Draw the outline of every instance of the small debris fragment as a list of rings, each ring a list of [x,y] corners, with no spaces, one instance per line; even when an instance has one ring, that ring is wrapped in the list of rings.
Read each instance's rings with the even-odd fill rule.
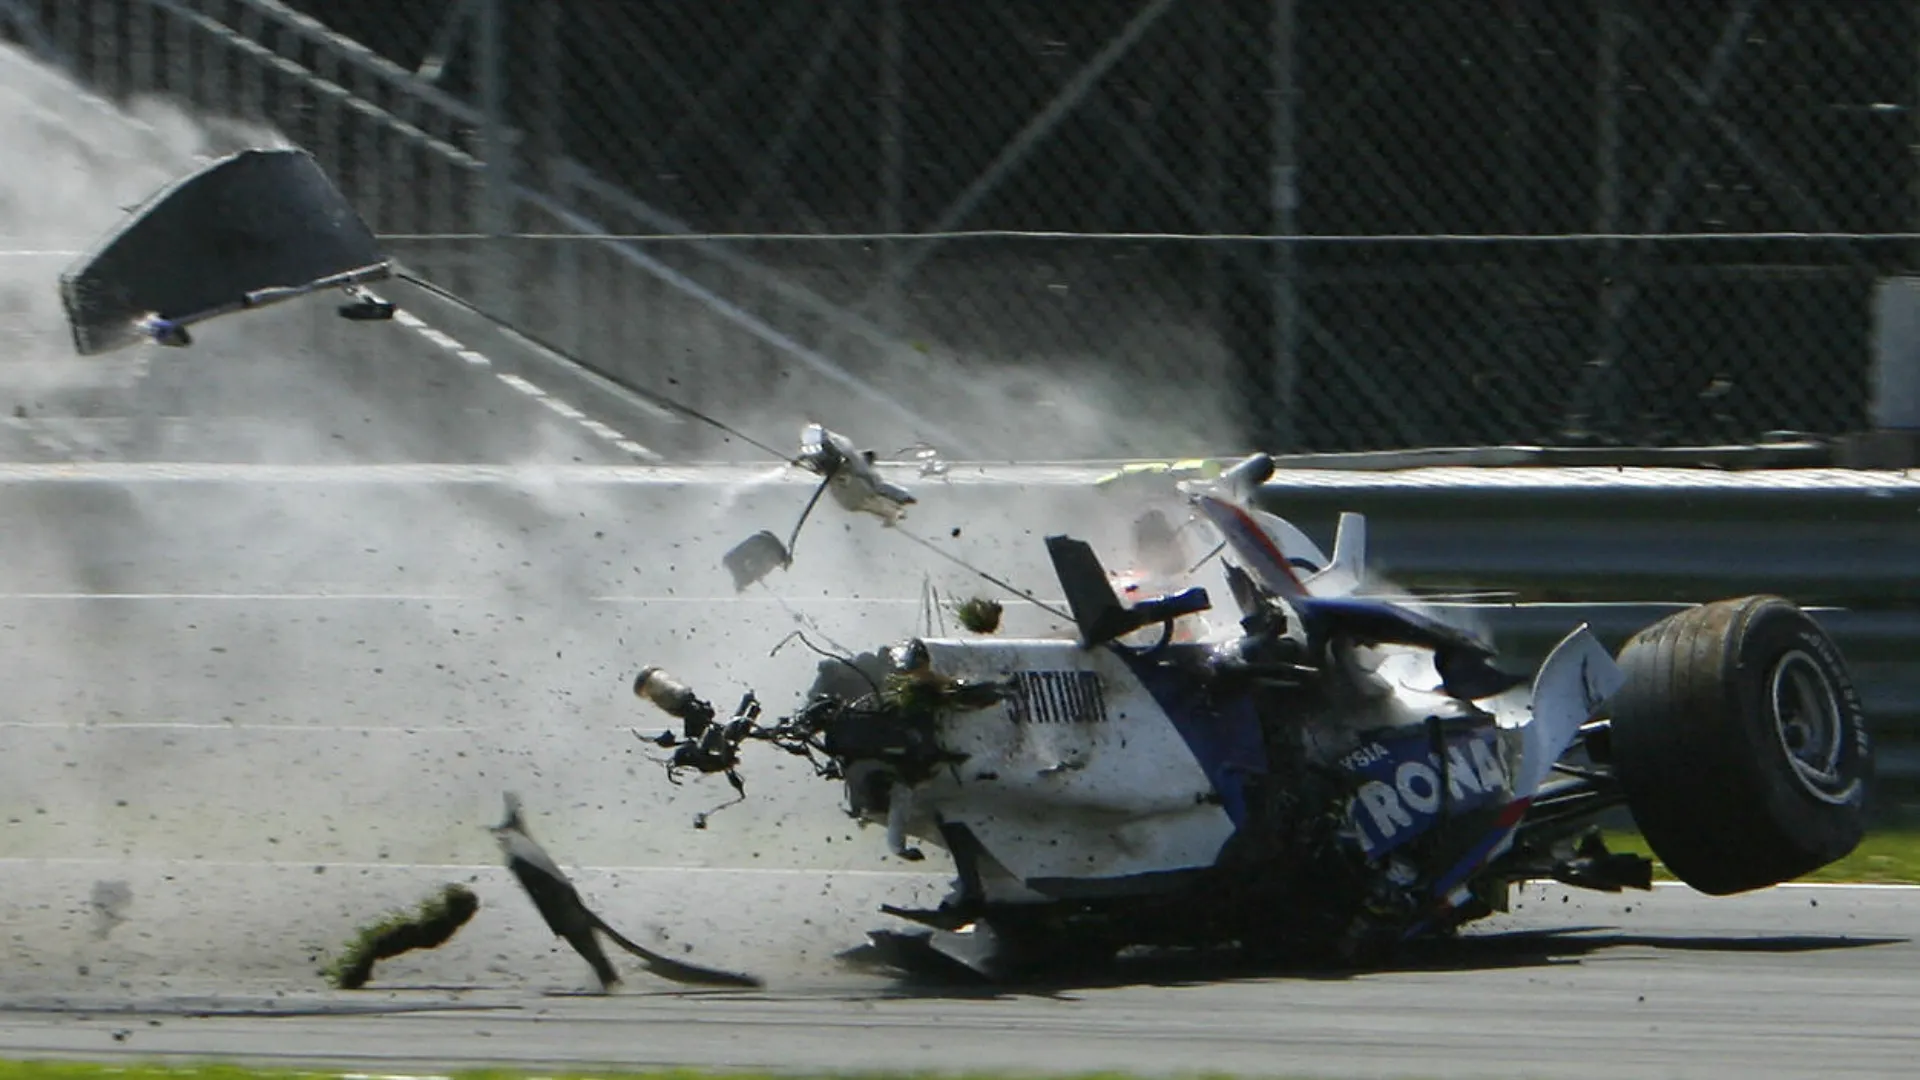
[[[911,451],[911,459],[918,464],[918,472],[921,477],[936,477],[946,475],[949,471],[949,463],[942,459],[937,449],[925,443],[921,443],[905,449]]]
[[[95,882],[90,893],[89,904],[94,917],[93,936],[98,940],[105,940],[127,917],[127,910],[133,902],[133,896],[130,886],[123,880],[101,880]]]
[[[955,606],[954,611],[959,622],[970,632],[978,634],[994,634],[1000,627],[1004,606],[996,600],[982,597],[972,597]]]
[[[791,566],[791,555],[786,545],[770,530],[762,530],[733,547],[723,557],[722,561],[732,578],[737,592],[743,591],[749,586],[762,580],[775,570]]]
[[[600,946],[597,936],[602,934],[639,959],[650,972],[680,983],[757,988],[764,984],[755,976],[706,968],[665,957],[627,939],[588,908],[557,863],[526,831],[519,798],[510,792],[506,795],[506,819],[491,829],[500,845],[507,867],[521,885],[552,932],[569,943],[590,964],[604,991],[620,985],[620,976]]]
[[[418,949],[434,948],[444,943],[477,912],[479,900],[472,890],[461,884],[447,884],[434,896],[423,902],[413,914],[396,912],[361,929],[355,938],[324,973],[330,982],[338,989],[359,989],[369,981],[375,962]]]
[[[801,450],[794,462],[821,477],[837,503],[850,511],[871,513],[892,525],[917,500],[906,488],[882,479],[874,469],[877,459],[873,450],[859,450],[851,440],[816,423],[803,428]]]

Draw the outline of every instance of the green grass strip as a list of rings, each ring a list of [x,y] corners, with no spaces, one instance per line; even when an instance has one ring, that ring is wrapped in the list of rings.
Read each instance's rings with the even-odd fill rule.
[[[1869,832],[1855,851],[1838,861],[1801,879],[1805,881],[1825,883],[1920,884],[1920,830],[1905,829]],[[1608,831],[1604,838],[1610,850],[1652,855],[1650,849],[1638,832]],[[1656,858],[1655,877],[1664,880],[1674,880]]]

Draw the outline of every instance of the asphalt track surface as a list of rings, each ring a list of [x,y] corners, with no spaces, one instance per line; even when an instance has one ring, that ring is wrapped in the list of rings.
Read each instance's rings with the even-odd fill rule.
[[[7,686],[5,972],[0,974],[0,1052],[30,1056],[234,1058],[388,1072],[480,1065],[697,1065],[783,1069],[1115,1069],[1341,1076],[1883,1076],[1911,1074],[1919,893],[1902,889],[1790,888],[1717,901],[1675,888],[1617,898],[1531,887],[1516,911],[1382,973],[1254,972],[1192,958],[1143,959],[1102,978],[1002,991],[914,986],[840,967],[833,955],[882,922],[877,903],[937,897],[939,878],[899,873],[832,810],[832,793],[774,768],[750,770],[756,796],[697,834],[685,823],[722,792],[665,788],[626,732],[637,722],[623,684],[639,660],[666,653],[701,682],[766,675],[762,645],[802,614],[822,635],[914,620],[913,591],[938,559],[891,571],[876,556],[883,534],[845,529],[811,550],[859,589],[783,577],[766,596],[736,597],[712,567],[713,552],[757,513],[787,513],[804,487],[750,484],[710,514],[711,486],[529,482],[543,470],[630,467],[636,454],[483,366],[405,326],[420,340],[381,351],[378,392],[324,417],[284,415],[272,444],[337,447],[317,464],[240,446],[189,465],[9,465],[0,495],[34,542],[7,569],[0,623]],[[612,919],[705,962],[765,973],[766,991],[685,993],[634,971],[624,993],[599,997],[493,865],[483,825],[505,786],[526,792],[538,830]],[[447,879],[474,883],[483,914],[444,950],[383,965],[371,991],[327,992],[314,969],[354,925]],[[253,402],[229,387],[204,430],[247,431],[235,416],[349,387],[325,357],[294,353]],[[946,489],[971,525],[984,512],[960,484]],[[579,413],[620,408],[577,383]],[[470,423],[432,426],[447,401],[462,402]],[[182,358],[213,383],[218,352]],[[1071,508],[1074,483],[1030,498]],[[925,509],[923,530],[945,533],[948,511]],[[663,542],[687,553],[665,567],[649,559]],[[358,421],[357,453],[329,435]],[[991,544],[968,557],[1016,556]]]
[[[0,1054],[100,1058],[229,1057],[388,1072],[495,1063],[743,1066],[780,1069],[1119,1069],[1336,1076],[1893,1076],[1913,1073],[1920,919],[1913,890],[1788,888],[1716,901],[1677,888],[1615,898],[1538,887],[1466,940],[1416,951],[1400,969],[1362,974],[1250,971],[1184,957],[1143,960],[1101,979],[997,992],[912,986],[841,968],[832,957],[882,921],[877,904],[937,898],[940,877],[905,873],[836,811],[836,792],[767,759],[749,762],[750,799],[696,832],[689,821],[725,797],[723,786],[669,787],[630,730],[659,723],[637,714],[625,687],[640,663],[664,663],[719,701],[753,685],[773,705],[804,686],[814,659],[798,646],[768,655],[791,629],[865,648],[922,628],[924,591],[980,590],[978,579],[866,519],[826,516],[803,537],[794,570],[738,595],[718,566],[719,551],[758,528],[786,529],[806,495],[805,482],[760,465],[677,472],[646,467],[677,421],[429,305],[393,325],[349,326],[317,301],[209,324],[191,351],[134,350],[91,361],[36,348],[0,355],[0,513],[9,535],[0,570]],[[537,831],[613,923],[701,961],[764,973],[766,991],[686,994],[634,972],[620,995],[588,994],[585,968],[552,941],[499,868],[484,830],[508,787],[524,794]],[[1081,471],[1032,469],[914,478],[924,498],[905,527],[937,548],[1035,588],[1048,580],[1038,536],[1063,521],[1094,538],[1112,522]],[[315,968],[360,923],[449,879],[473,884],[482,913],[444,949],[383,964],[371,991],[327,992]],[[1015,604],[1013,630],[1052,629],[1046,614]],[[763,433],[784,447],[799,421]]]
[[[832,963],[774,978],[764,991],[675,992],[636,974],[625,991],[604,997],[580,990],[581,965],[556,953],[530,986],[453,973],[458,957],[399,965],[372,990],[344,995],[265,981],[246,988],[198,989],[191,983],[13,996],[0,1011],[0,1052],[12,1055],[100,1058],[220,1057],[367,1072],[434,1072],[464,1065],[515,1064],[531,1068],[682,1065],[798,1071],[891,1069],[1194,1072],[1341,1077],[1774,1077],[1911,1075],[1914,1052],[1915,893],[1901,889],[1787,887],[1744,898],[1709,901],[1674,887],[1628,897],[1599,897],[1538,885],[1520,893],[1518,909],[1460,941],[1415,951],[1399,969],[1361,974],[1259,972],[1167,959],[1137,962],[1104,979],[1004,990],[916,986],[836,971]]]

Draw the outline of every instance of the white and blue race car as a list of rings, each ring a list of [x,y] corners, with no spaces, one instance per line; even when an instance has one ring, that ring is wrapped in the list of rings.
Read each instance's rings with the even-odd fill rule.
[[[874,933],[876,951],[903,966],[934,964],[1000,977],[1143,946],[1234,947],[1255,954],[1374,962],[1408,939],[1444,933],[1504,908],[1512,883],[1541,877],[1608,891],[1651,884],[1648,860],[1606,850],[1595,826],[1624,809],[1671,873],[1703,892],[1725,895],[1794,879],[1849,853],[1859,842],[1873,754],[1859,697],[1836,645],[1809,615],[1782,597],[1752,596],[1692,607],[1647,627],[1613,656],[1582,626],[1568,634],[1529,677],[1502,672],[1489,645],[1406,601],[1374,592],[1365,567],[1365,520],[1345,514],[1329,557],[1296,527],[1256,505],[1273,460],[1258,454],[1217,476],[1181,486],[1187,516],[1218,533],[1236,617],[1222,621],[1210,595],[1149,549],[1165,529],[1141,531],[1143,575],[1119,589],[1087,543],[1062,535],[1046,539],[1078,636],[1064,639],[917,638],[871,653],[827,660],[799,710],[768,724],[751,694],[730,719],[655,668],[641,671],[634,690],[681,720],[668,767],[738,777],[742,747],[762,741],[811,760],[819,774],[843,785],[850,812],[883,826],[895,854],[922,859],[921,844],[945,849],[957,874],[952,894],[935,910],[891,910],[920,929]],[[338,314],[355,322],[391,319],[395,306],[365,288],[397,274],[370,231],[311,158],[295,150],[252,150],[218,160],[157,194],[60,278],[77,352],[90,355],[144,341],[184,347],[199,322],[337,288],[347,294]],[[872,454],[814,424],[791,463],[814,472],[839,506],[892,521],[913,497],[875,472]],[[792,562],[792,543],[763,532],[724,559],[740,587]],[[653,392],[630,390],[759,446],[714,418]]]
[[[1401,600],[1369,595],[1363,518],[1343,515],[1332,557],[1248,496],[1273,466],[1256,456],[1218,482],[1184,489],[1192,515],[1220,533],[1237,619],[1220,629],[1207,590],[1193,585],[1128,603],[1087,543],[1061,535],[1046,540],[1079,635],[1074,639],[917,638],[861,656],[827,660],[799,711],[767,724],[750,694],[730,721],[657,669],[642,670],[634,690],[683,719],[672,767],[725,773],[737,783],[740,748],[760,740],[811,760],[821,775],[842,784],[851,813],[884,826],[894,854],[919,860],[923,845],[945,850],[957,874],[950,896],[934,910],[886,910],[919,926],[875,933],[866,951],[902,968],[945,966],[999,978],[1110,957],[1132,947],[1234,948],[1256,955],[1372,964],[1406,940],[1443,933],[1505,908],[1512,883],[1542,877],[1600,890],[1650,887],[1650,861],[1604,848],[1597,824],[1624,808],[1671,873],[1705,893],[1728,894],[1792,880],[1848,853],[1859,841],[1872,753],[1859,698],[1836,646],[1810,616],[1781,597],[1749,596],[1686,609],[1642,630],[1614,656],[1582,625],[1566,635],[1529,677],[1501,672],[1487,644]]]

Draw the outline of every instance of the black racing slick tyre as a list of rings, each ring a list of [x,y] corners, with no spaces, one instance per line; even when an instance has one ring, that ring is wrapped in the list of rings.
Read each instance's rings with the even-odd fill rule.
[[[1627,680],[1611,704],[1610,758],[1630,811],[1652,850],[1675,876],[1704,894],[1723,895],[1774,885],[1813,871],[1853,851],[1864,831],[1863,803],[1872,772],[1871,742],[1857,690],[1836,645],[1812,618],[1785,598],[1752,596],[1707,604],[1668,617],[1638,633],[1617,656]]]

